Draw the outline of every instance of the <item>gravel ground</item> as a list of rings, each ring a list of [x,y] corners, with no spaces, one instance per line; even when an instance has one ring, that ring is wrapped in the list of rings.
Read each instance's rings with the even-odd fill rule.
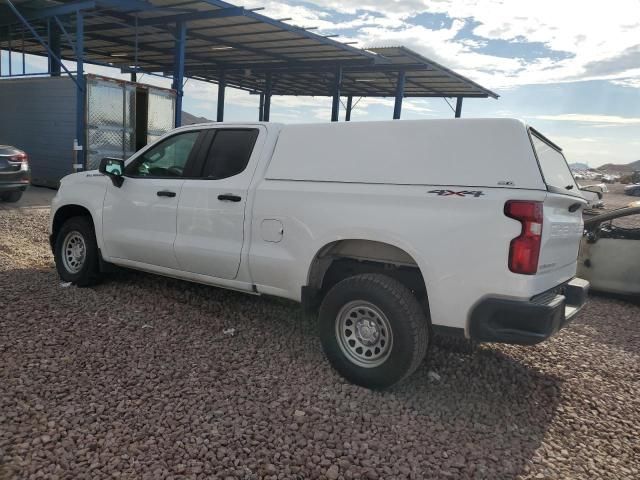
[[[201,478],[274,479],[505,478],[640,479],[640,307],[621,300],[594,296],[578,320],[550,341],[535,347],[482,345],[470,353],[463,344],[440,340],[430,350],[428,361],[406,382],[388,392],[372,392],[346,383],[330,369],[321,352],[312,321],[303,317],[296,305],[133,272],[118,273],[94,289],[63,288],[54,270],[46,239],[47,210],[0,210],[0,478]]]

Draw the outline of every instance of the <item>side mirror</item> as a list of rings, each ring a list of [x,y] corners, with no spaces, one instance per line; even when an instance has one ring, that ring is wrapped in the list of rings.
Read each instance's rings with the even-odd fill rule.
[[[124,160],[115,158],[106,157],[101,160],[99,167],[99,172],[109,177],[112,181],[113,185],[119,188],[124,181]]]

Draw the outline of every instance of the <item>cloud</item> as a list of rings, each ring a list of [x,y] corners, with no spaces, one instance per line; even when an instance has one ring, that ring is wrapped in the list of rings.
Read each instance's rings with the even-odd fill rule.
[[[586,73],[589,75],[613,75],[631,70],[635,70],[640,64],[640,44],[638,44],[626,49],[618,55],[602,60],[587,63],[585,66]]]
[[[529,117],[539,120],[553,121],[574,122],[595,124],[628,125],[640,125],[640,117],[624,117],[613,115],[580,114],[573,113],[568,114],[548,115],[540,115]]]
[[[640,88],[640,76],[637,78],[625,78],[614,80],[613,79],[611,83],[621,86],[625,87],[636,88]]]
[[[634,142],[626,142],[616,138],[599,137],[595,138],[591,137],[582,137],[567,135],[553,135],[552,138],[554,142],[562,147],[566,158],[570,163],[575,162],[587,163],[589,166],[594,167],[607,163],[628,163],[637,160],[637,150],[626,145]]]
[[[639,52],[637,32],[640,28],[640,2],[636,0],[616,0],[615,7],[605,8],[601,2],[588,2],[577,0],[539,0],[532,2],[493,0],[403,0],[390,2],[386,0],[306,0],[303,4],[290,5],[284,0],[246,0],[248,6],[266,6],[264,14],[293,18],[292,23],[318,26],[320,32],[340,33],[364,46],[379,45],[406,45],[492,88],[510,87],[520,85],[600,79],[615,81],[625,78],[638,79]],[[509,58],[488,53],[491,41],[502,41],[514,44],[540,44],[544,47],[534,60],[519,58],[517,54]],[[435,14],[454,19],[448,27],[432,29],[410,21],[421,14]],[[635,81],[628,81],[627,86],[638,87]]]

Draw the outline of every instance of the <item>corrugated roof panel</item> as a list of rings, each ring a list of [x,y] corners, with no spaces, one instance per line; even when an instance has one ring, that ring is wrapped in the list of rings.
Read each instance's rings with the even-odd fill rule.
[[[404,47],[386,47],[363,50],[219,0],[143,0],[156,8],[137,10],[134,2],[125,2],[110,8],[107,3],[85,11],[85,59],[89,62],[108,62],[116,66],[126,67],[134,63],[136,43],[138,47],[137,65],[168,73],[172,71],[174,63],[176,21],[183,19],[187,28],[185,74],[216,82],[224,69],[228,83],[247,89],[264,89],[265,72],[273,71],[273,91],[277,94],[331,95],[333,74],[339,64],[344,68],[342,88],[345,94],[382,96],[394,96],[398,72],[401,68],[406,70],[405,95],[427,96],[437,94],[445,96],[497,96],[492,92],[436,62]],[[33,0],[13,0],[27,17],[37,15],[43,8],[69,4],[75,0],[40,0],[36,9],[28,9]],[[25,53],[46,54],[45,49],[32,39],[25,41]],[[73,40],[76,19],[70,15],[62,19]],[[42,35],[46,35],[46,20],[39,19],[32,22]],[[62,49],[65,59],[73,59],[73,51],[65,44]],[[6,37],[0,37],[0,46],[7,48]],[[0,26],[7,23],[3,15]]]

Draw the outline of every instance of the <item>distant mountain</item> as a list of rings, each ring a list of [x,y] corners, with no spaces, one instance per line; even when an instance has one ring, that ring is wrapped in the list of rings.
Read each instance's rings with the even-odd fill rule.
[[[190,125],[202,123],[209,123],[213,121],[204,117],[198,117],[189,113],[185,111],[182,111],[182,125]]]
[[[619,164],[609,163],[598,167],[598,170],[605,172],[627,173],[631,173],[637,170],[640,170],[640,160],[636,160],[638,161],[631,162],[627,164]]]
[[[570,169],[579,171],[588,170],[588,168],[589,168],[587,164],[583,163],[575,162],[577,163],[572,163],[569,165]]]

